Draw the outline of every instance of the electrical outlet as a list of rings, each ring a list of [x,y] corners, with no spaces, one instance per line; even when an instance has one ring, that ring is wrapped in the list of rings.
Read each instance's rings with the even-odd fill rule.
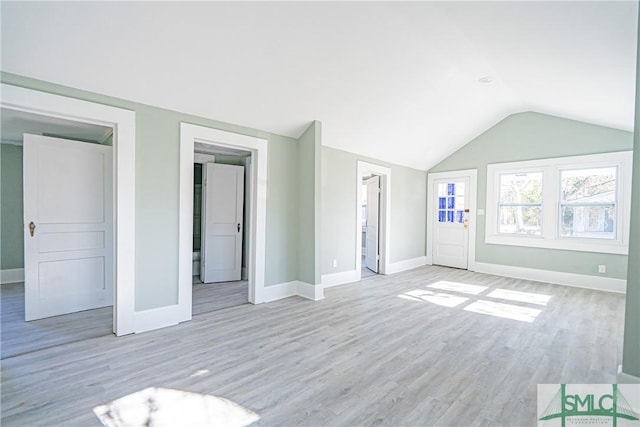
[[[598,265],[598,272],[601,273],[606,273],[606,265]]]
[[[337,259],[333,259],[332,266],[333,268],[337,268]]]

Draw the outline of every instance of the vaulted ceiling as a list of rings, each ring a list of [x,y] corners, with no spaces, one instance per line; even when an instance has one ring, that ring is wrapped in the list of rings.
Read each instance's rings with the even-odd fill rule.
[[[629,130],[633,127],[637,17],[637,1],[552,2],[233,2],[2,2],[2,70],[69,86],[295,137],[314,119],[323,122],[323,144],[419,169],[427,169],[511,113],[533,111]]]

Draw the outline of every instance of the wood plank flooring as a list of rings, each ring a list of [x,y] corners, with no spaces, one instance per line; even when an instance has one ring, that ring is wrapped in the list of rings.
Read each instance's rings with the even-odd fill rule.
[[[613,383],[621,352],[624,299],[621,295],[499,277],[440,267],[428,266],[390,276],[377,276],[352,284],[326,289],[324,300],[314,302],[295,297],[256,306],[246,304],[199,315],[191,321],[171,328],[123,337],[105,336],[62,345],[2,360],[1,421],[2,426],[60,425],[69,426],[99,425],[91,408],[151,386],[176,389],[225,397],[261,415],[257,425],[319,426],[382,425],[530,426],[536,424],[536,387],[538,383]],[[501,298],[489,295],[498,289],[551,296],[546,304],[532,304],[543,297],[528,296],[525,302],[513,301],[523,295],[501,291]],[[531,321],[512,320],[509,316]]]
[[[112,323],[113,315],[112,307],[108,307],[69,314],[28,322],[24,322],[24,283],[14,283],[0,286],[1,311],[0,318],[0,359],[11,357],[56,346],[112,334]],[[246,281],[227,282],[212,284],[203,284],[194,278],[193,295],[193,316],[234,306],[248,303],[248,286]]]

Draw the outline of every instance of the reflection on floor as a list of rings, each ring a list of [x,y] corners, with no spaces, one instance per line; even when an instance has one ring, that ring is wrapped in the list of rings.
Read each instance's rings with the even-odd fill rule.
[[[112,307],[108,307],[85,311],[27,322],[24,321],[24,283],[13,283],[0,286],[1,311],[0,320],[1,329],[0,340],[0,359],[11,357],[56,346],[108,335],[112,335]],[[194,276],[193,297],[193,316],[243,304],[248,302],[248,285],[246,281],[229,282],[210,284],[203,284]]]

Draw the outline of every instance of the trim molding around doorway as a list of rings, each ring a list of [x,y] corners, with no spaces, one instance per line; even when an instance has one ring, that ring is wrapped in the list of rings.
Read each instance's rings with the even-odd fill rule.
[[[226,131],[181,122],[180,130],[179,239],[179,264],[178,268],[179,286],[178,303],[181,321],[191,320],[192,310],[192,249],[193,227],[193,176],[194,146],[195,142],[216,146],[246,150],[251,153],[251,170],[249,186],[250,196],[250,211],[248,239],[249,245],[247,265],[249,288],[249,302],[256,304],[266,302],[265,278],[266,216],[268,148],[267,140]]]
[[[434,184],[437,179],[446,179],[464,177],[468,177],[470,189],[472,194],[469,200],[470,220],[469,226],[468,253],[468,270],[475,271],[476,226],[477,222],[477,169],[464,170],[441,172],[437,172],[428,174],[427,190],[427,221],[426,228],[427,232],[426,241],[426,264],[433,265],[433,221],[435,220],[434,211],[434,204],[433,200]]]
[[[2,96],[0,103],[1,108],[86,123],[94,124],[113,128],[114,208],[114,277],[113,332],[119,336],[136,332],[135,293],[135,112],[128,110],[59,95],[52,94],[1,83]]]
[[[355,260],[357,280],[361,280],[362,268],[362,212],[361,208],[362,204],[362,182],[365,175],[370,174],[374,174],[380,176],[380,198],[379,221],[379,256],[380,254],[378,274],[390,274],[390,215],[391,207],[390,203],[391,197],[391,169],[386,167],[375,164],[362,161],[357,161],[356,188],[356,237]]]

